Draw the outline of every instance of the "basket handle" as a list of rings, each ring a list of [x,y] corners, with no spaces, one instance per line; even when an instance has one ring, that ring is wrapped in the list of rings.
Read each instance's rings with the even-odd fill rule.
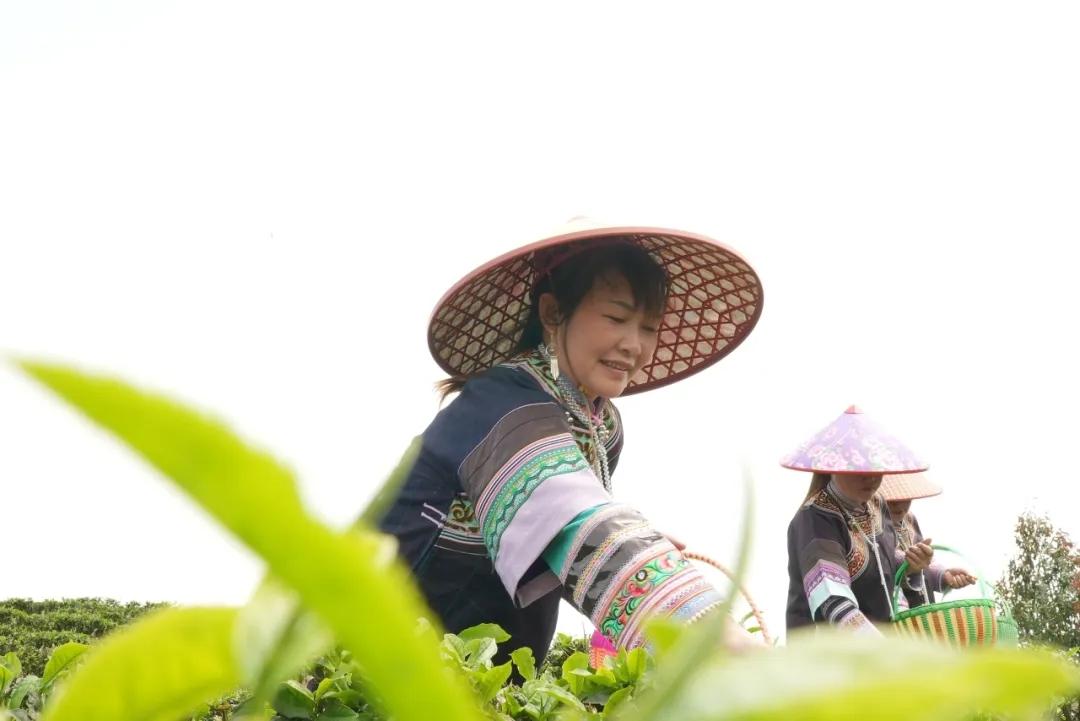
[[[902,590],[901,582],[909,566],[906,558],[898,568],[894,578],[894,588],[892,602],[892,613],[894,618],[899,612],[899,598]],[[976,568],[977,580],[979,591],[984,598],[995,600],[999,598],[999,594],[990,592],[995,590],[991,585],[986,583],[982,572]],[[935,550],[939,550],[956,555],[969,561],[969,557],[951,547],[940,544],[932,544],[931,547]],[[943,597],[951,589],[946,589],[942,593]]]
[[[773,645],[773,640],[768,630],[763,614],[746,588],[740,583],[737,588],[748,604],[761,632],[763,639],[767,645]],[[683,550],[683,554],[686,558],[699,561],[712,566],[720,571],[734,583],[735,581],[734,573],[723,564],[712,558],[695,552]]]

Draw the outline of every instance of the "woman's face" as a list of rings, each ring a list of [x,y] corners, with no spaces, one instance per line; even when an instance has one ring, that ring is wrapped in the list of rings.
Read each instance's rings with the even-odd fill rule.
[[[903,500],[899,501],[888,501],[887,503],[891,517],[898,521],[904,518],[911,506],[911,500]]]
[[[868,503],[877,491],[881,484],[884,474],[836,474],[834,477],[841,491],[848,497],[860,503]]]
[[[636,306],[629,283],[621,274],[599,277],[568,321],[562,325],[551,321],[555,298],[547,293],[541,299],[541,313],[550,336],[554,338],[561,375],[565,374],[583,390],[589,398],[619,396],[626,388],[634,374],[653,359],[661,316],[646,313],[644,309]]]

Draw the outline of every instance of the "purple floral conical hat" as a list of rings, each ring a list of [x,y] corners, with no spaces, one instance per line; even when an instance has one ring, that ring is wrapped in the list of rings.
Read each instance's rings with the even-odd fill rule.
[[[841,416],[781,460],[781,466],[791,469],[827,473],[879,473],[898,474],[920,472],[929,468],[912,451],[865,415],[856,406],[851,406]]]

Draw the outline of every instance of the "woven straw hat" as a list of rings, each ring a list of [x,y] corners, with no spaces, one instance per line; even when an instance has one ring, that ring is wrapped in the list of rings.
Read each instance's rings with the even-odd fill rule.
[[[509,359],[517,343],[530,310],[532,289],[540,276],[577,252],[601,239],[615,238],[634,243],[649,253],[667,272],[670,290],[660,327],[655,355],[631,380],[623,396],[666,385],[705,369],[735,349],[749,334],[760,317],[764,297],[759,277],[746,261],[733,250],[703,235],[670,229],[638,226],[607,226],[585,219],[574,219],[558,233],[498,257],[466,275],[438,301],[428,327],[428,347],[439,366],[452,376],[469,376]]]
[[[816,434],[780,462],[782,466],[790,469],[826,473],[852,474],[861,473],[905,474],[927,470],[928,465],[922,462],[912,451],[855,407],[851,406],[842,415]]]
[[[908,474],[888,474],[884,476],[879,491],[887,501],[898,501],[911,500],[939,495],[943,491],[941,486],[922,473],[910,473]]]

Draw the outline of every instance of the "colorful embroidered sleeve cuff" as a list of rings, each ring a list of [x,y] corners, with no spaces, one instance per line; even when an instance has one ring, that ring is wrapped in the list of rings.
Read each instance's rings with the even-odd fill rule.
[[[519,585],[525,574],[561,530],[583,511],[611,500],[592,470],[567,428],[563,412],[554,403],[539,403],[515,408],[496,423],[485,439],[470,452],[459,469],[462,486],[474,503],[476,516],[488,553],[508,593],[522,605],[527,605],[543,591],[556,587],[554,576],[530,579],[528,593],[522,594]]]
[[[831,599],[823,608],[824,614],[829,623],[841,629],[863,635],[881,636],[881,633],[859,609],[856,604],[846,599]]]
[[[718,592],[690,562],[637,511],[622,504],[611,503],[594,510],[568,531],[569,538],[561,537],[558,544],[561,563],[553,567],[566,589],[568,598],[615,646],[633,648],[642,644],[644,622],[651,617],[665,616],[689,623],[720,604],[721,598]]]
[[[831,561],[822,559],[816,562],[804,576],[803,582],[808,601],[811,617],[816,618],[818,611],[829,598],[848,599],[857,609],[857,601],[850,585],[850,576],[847,568]]]

